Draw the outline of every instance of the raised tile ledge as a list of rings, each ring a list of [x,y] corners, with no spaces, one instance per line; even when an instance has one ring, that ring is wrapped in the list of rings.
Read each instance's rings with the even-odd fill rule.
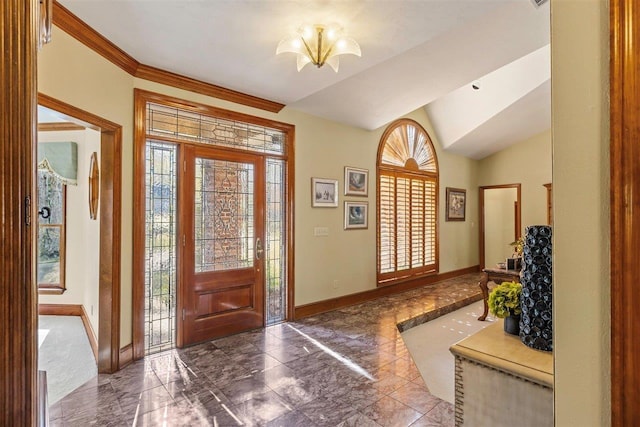
[[[421,314],[401,321],[396,325],[398,330],[402,333],[412,328],[420,325],[461,308],[472,303],[482,300],[482,293],[478,293],[452,303]]]

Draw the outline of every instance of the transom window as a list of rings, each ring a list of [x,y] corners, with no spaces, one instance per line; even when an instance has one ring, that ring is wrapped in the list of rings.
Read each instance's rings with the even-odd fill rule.
[[[377,267],[377,278],[379,286],[438,272],[438,258],[437,254],[438,242],[437,226],[438,198],[438,173],[437,158],[430,137],[417,122],[407,119],[401,119],[391,124],[382,136],[378,152],[378,160],[377,164],[378,176]]]
[[[287,155],[284,134],[281,130],[230,118],[216,117],[171,106],[148,102],[147,107],[147,132],[149,136],[178,138],[182,141],[192,142],[270,154]]]

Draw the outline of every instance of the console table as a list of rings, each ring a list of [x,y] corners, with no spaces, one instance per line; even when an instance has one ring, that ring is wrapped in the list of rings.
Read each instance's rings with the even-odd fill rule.
[[[482,292],[484,305],[483,315],[478,318],[479,321],[484,321],[488,314],[488,282],[492,281],[497,284],[507,281],[513,281],[520,282],[520,270],[513,270],[493,268],[486,268],[482,270],[483,274],[481,281],[479,282],[479,286]]]

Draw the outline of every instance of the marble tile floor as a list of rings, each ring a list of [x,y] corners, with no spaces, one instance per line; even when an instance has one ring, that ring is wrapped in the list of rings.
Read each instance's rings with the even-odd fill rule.
[[[183,349],[172,350],[147,357],[112,375],[101,374],[77,389],[50,408],[50,426],[301,426],[305,427],[324,426],[454,426],[454,406],[430,394],[402,340],[397,325],[412,326],[410,318],[424,322],[481,298],[478,286],[479,274],[469,274],[417,289],[302,319],[211,341]]]

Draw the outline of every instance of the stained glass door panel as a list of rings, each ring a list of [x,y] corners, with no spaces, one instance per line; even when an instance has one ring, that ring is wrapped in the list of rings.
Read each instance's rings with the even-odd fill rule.
[[[178,212],[177,205],[178,149],[176,145],[152,141],[148,141],[146,146],[145,183],[146,192],[145,197],[145,292],[144,296],[145,354],[148,355],[175,347],[177,288],[177,250],[176,233]]]
[[[191,147],[186,150],[184,217],[185,277],[183,291],[182,345],[208,340],[264,325],[264,283],[263,278],[264,230],[264,168],[260,157],[252,154],[226,153],[218,150]]]

